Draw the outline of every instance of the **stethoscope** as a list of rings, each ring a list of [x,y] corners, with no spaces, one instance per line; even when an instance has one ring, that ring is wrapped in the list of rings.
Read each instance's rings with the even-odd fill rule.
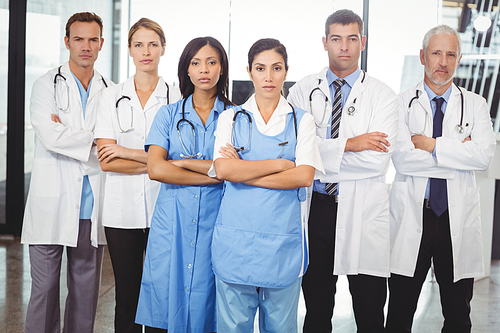
[[[426,127],[428,114],[429,113],[425,112],[425,116],[423,130],[421,131],[412,131],[410,125],[409,116],[413,101],[419,99],[420,95],[419,92],[420,92],[417,88],[415,95],[410,101],[408,105],[408,128],[412,136],[413,135],[424,135]],[[461,112],[460,123],[455,126],[456,131],[460,134],[464,133],[463,119],[464,115],[464,98],[462,90],[457,86],[455,85],[459,91],[460,92],[461,102]],[[469,126],[468,122],[467,124],[466,122],[465,127]]]
[[[68,111],[69,107],[69,87],[67,83],[67,81],[64,75],[62,75],[61,70],[62,65],[58,67],[58,71],[54,77],[53,83],[54,87],[54,99],[56,106],[57,109],[64,112]],[[62,104],[60,102],[61,98],[58,98],[60,94],[58,93],[57,84],[58,81],[64,82],[64,84],[66,87],[66,94],[65,94],[67,98],[65,107],[61,107]],[[106,88],[108,87],[108,86],[104,78],[104,77],[101,76],[102,81]]]
[[[121,133],[126,133],[132,130],[133,128],[133,110],[131,106],[130,108],[130,112],[131,116],[130,125],[127,129],[124,130],[121,126],[120,118],[119,113],[120,115],[119,109],[120,101],[125,100],[130,101],[131,99],[128,95],[123,95],[116,101],[115,108],[117,115],[117,120],[119,128]],[[166,93],[167,103],[165,104],[170,104],[169,99],[169,86],[166,82],[165,84],[167,88],[167,95]]]
[[[248,151],[250,146],[252,131],[252,118],[246,110],[242,109],[234,114],[232,122],[231,139],[231,143],[236,152]],[[248,140],[246,146],[241,146],[239,147],[235,146],[234,137],[235,124],[239,114],[246,116],[248,118],[249,134]],[[293,118],[294,120],[295,134],[297,138],[297,120],[295,110],[293,106],[289,103],[288,103],[292,109]],[[279,157],[281,157],[285,146],[289,141],[285,141],[278,144],[283,148]]]
[[[325,117],[331,113],[332,112],[328,110],[329,108],[328,97],[325,93],[325,108],[324,106],[323,116],[320,123],[316,123],[316,127],[320,127],[323,123],[324,125]],[[318,82],[318,86],[313,89],[310,93],[309,97],[310,109],[312,113],[313,108],[312,105],[313,95],[316,90],[322,92],[319,86],[321,84],[322,80],[323,79],[319,79]],[[354,116],[357,111],[356,109],[356,105],[357,97],[356,97],[353,102],[347,109],[347,114],[350,116]],[[366,74],[364,71],[362,71],[363,75],[361,82],[362,83],[364,82]]]
[[[185,118],[185,105],[187,101],[187,98],[185,98],[182,104],[182,118],[178,121],[176,126],[181,145],[184,152],[184,154],[181,153],[180,156],[182,158],[193,158],[198,157],[202,155],[201,152],[195,153],[196,145],[196,132],[194,124],[192,122]],[[180,129],[182,122],[186,123],[191,127],[193,135],[193,148],[191,153],[188,152],[183,141]],[[224,102],[224,110],[226,109],[226,105]]]

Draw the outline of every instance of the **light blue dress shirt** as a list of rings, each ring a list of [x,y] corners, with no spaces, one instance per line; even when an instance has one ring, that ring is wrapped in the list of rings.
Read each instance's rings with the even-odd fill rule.
[[[92,189],[87,175],[85,175],[83,181],[81,201],[80,208],[80,212],[79,219],[90,219],[92,214],[94,199]],[[91,80],[88,87],[86,91],[82,84],[76,76],[72,73],[73,77],[74,77],[78,87],[81,99],[81,102],[83,110],[83,116],[85,120],[86,107],[93,78],[93,76]]]
[[[341,104],[343,108],[350,93],[354,84],[358,78],[361,72],[358,67],[354,72],[344,78],[343,79],[347,82],[341,88]],[[336,80],[340,78],[332,72],[331,69],[327,69],[326,78],[329,85],[330,96],[329,97],[333,105],[333,103],[335,92],[335,87],[333,83]],[[326,184],[319,181],[320,180],[315,180],[313,186],[313,190],[323,194],[327,194],[325,187]],[[329,137],[331,132],[331,127],[330,125],[327,128],[327,137]],[[331,119],[332,115],[330,115],[330,120],[329,124],[331,123]]]
[[[452,89],[452,85],[447,89],[443,95],[439,96],[434,93],[426,84],[424,81],[424,89],[428,96],[430,101],[431,101],[432,116],[434,117],[437,108],[436,103],[436,102],[432,100],[436,97],[441,97],[445,100],[444,101],[441,108],[444,116],[445,113],[449,98],[451,94]],[[428,181],[425,194],[425,199],[429,199],[429,194],[430,188],[429,183],[430,179]],[[435,158],[436,154],[436,147],[434,147],[433,155]]]

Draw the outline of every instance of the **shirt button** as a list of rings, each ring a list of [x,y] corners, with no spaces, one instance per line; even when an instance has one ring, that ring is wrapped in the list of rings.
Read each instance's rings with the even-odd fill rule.
[[[192,264],[188,264],[188,269],[191,269],[192,268]]]
[[[192,224],[196,224],[196,220],[194,218],[192,221]]]
[[[196,200],[198,200],[198,195],[195,195],[194,198]]]
[[[202,134],[204,133],[204,132],[203,128],[202,130],[199,131],[201,135]]]
[[[194,241],[191,241],[190,244],[192,246],[194,246],[195,242],[194,244]]]
[[[187,288],[186,286],[185,291],[188,292],[189,290],[188,286]]]

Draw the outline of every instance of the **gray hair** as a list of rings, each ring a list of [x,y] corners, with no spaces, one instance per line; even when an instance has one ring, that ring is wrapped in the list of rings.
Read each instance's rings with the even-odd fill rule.
[[[435,35],[441,34],[452,35],[456,36],[456,37],[458,41],[458,52],[457,56],[461,56],[461,39],[459,35],[456,30],[452,28],[447,25],[440,25],[431,29],[426,33],[422,42],[422,48],[425,55],[425,53],[427,48],[431,37]]]

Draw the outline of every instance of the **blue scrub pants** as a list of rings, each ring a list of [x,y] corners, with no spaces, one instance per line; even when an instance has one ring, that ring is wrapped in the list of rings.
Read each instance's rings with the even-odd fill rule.
[[[302,279],[298,278],[291,286],[284,288],[265,288],[253,286],[227,283],[216,277],[217,330],[218,333],[248,333],[254,331],[254,320],[256,312],[259,307],[259,328],[261,333],[268,332],[277,332],[282,333],[297,332],[297,322],[298,304]]]

